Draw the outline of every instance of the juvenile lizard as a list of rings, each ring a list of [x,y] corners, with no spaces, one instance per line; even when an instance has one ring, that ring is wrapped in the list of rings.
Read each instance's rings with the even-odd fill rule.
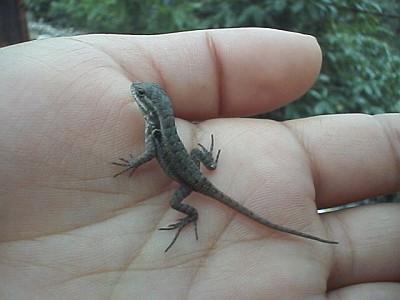
[[[211,170],[216,169],[220,150],[214,160],[213,155],[214,140],[212,134],[210,150],[206,149],[203,145],[198,144],[200,148],[193,149],[189,155],[177,133],[174,115],[170,100],[166,93],[159,84],[150,82],[146,83],[136,82],[131,85],[131,92],[136,101],[145,120],[145,151],[137,157],[130,156],[129,160],[120,157],[119,162],[112,163],[126,168],[113,176],[116,177],[131,169],[131,175],[136,168],[156,157],[165,173],[180,185],[171,198],[170,203],[172,208],[187,215],[176,222],[159,230],[177,230],[175,236],[165,251],[166,252],[170,249],[177,239],[182,229],[190,223],[194,223],[195,235],[198,240],[197,225],[198,213],[195,208],[182,202],[191,192],[195,191],[215,199],[242,214],[261,224],[276,230],[325,243],[332,244],[338,244],[338,242],[328,240],[273,223],[251,211],[215,187],[200,171],[200,162],[207,168]]]

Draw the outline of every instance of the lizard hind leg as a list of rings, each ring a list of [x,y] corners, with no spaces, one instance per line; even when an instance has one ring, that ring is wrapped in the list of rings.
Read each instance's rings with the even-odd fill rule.
[[[166,249],[165,252],[167,252],[173,245],[176,241],[182,229],[187,225],[194,222],[194,225],[196,240],[198,240],[197,221],[198,217],[198,213],[196,209],[189,205],[181,203],[192,191],[191,189],[183,185],[181,185],[175,192],[173,196],[170,201],[170,206],[174,209],[178,211],[187,215],[186,217],[177,220],[178,222],[162,228],[159,228],[159,230],[173,230],[178,229],[172,241]]]
[[[188,223],[184,225],[180,226],[175,226],[177,227],[173,226],[178,224],[178,223],[176,224],[172,224],[165,228],[161,228],[158,230],[172,230],[178,228],[178,230],[175,235],[173,239],[166,249],[165,248],[165,253],[170,249],[177,239],[181,231],[184,227],[184,226],[188,224]],[[196,240],[198,240],[197,222],[195,221],[194,220],[194,224]],[[185,218],[183,219],[178,219],[180,220],[184,220]]]

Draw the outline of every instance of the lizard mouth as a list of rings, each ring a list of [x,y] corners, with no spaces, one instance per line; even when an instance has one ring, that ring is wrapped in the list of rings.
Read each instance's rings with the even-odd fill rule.
[[[147,113],[149,111],[146,108],[145,104],[144,106],[143,104],[139,97],[133,89],[132,93],[134,100],[134,102],[136,102],[140,109],[143,113]]]

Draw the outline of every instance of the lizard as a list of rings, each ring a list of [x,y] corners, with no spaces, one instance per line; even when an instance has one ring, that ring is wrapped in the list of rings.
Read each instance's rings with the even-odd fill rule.
[[[116,177],[130,170],[130,177],[138,167],[155,158],[168,176],[180,184],[170,200],[170,207],[186,215],[175,223],[158,230],[177,230],[172,241],[165,250],[166,253],[176,241],[181,231],[187,225],[193,222],[197,241],[198,237],[197,227],[198,213],[195,208],[181,202],[193,191],[197,192],[215,199],[238,212],[263,225],[279,231],[328,244],[338,244],[338,242],[325,239],[271,222],[247,208],[214,186],[202,173],[200,169],[200,162],[209,170],[216,170],[220,149],[215,160],[213,157],[214,139],[212,134],[210,149],[208,150],[201,144],[189,154],[177,132],[174,114],[170,99],[164,90],[157,82],[133,82],[131,86],[131,93],[137,103],[145,122],[145,151],[137,157],[130,155],[130,159],[119,158],[118,162],[113,162],[114,165],[125,167],[122,171],[112,177]]]

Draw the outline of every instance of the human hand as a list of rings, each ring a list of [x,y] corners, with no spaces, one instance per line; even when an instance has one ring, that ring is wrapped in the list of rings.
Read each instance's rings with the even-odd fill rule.
[[[93,35],[33,42],[0,49],[2,109],[0,113],[1,143],[0,293],[0,299],[66,299],[227,298],[300,299],[325,296],[368,299],[376,291],[390,295],[399,295],[399,280],[399,204],[390,204],[359,207],[318,216],[315,208],[335,206],[399,189],[399,114],[373,116],[359,115],[324,116],[283,122],[228,117],[253,114],[277,108],[302,95],[313,83],[320,69],[321,53],[315,40],[309,36],[264,29],[232,29],[191,32],[150,37],[140,36]],[[208,145],[210,134],[214,134],[216,147],[222,150],[217,171],[204,173],[216,186],[257,213],[276,223],[341,242],[332,246],[278,232],[264,227],[204,196],[194,193],[186,201],[199,211],[199,241],[195,241],[193,228],[185,228],[177,242],[167,254],[163,252],[175,233],[157,231],[182,216],[169,208],[169,200],[177,185],[166,176],[155,161],[137,169],[133,176],[111,177],[120,170],[110,163],[129,153],[137,155],[143,150],[143,119],[129,92],[131,81],[156,81],[163,85],[173,102],[179,133],[188,148],[195,147],[198,142]],[[197,124],[183,120],[208,120]]]

